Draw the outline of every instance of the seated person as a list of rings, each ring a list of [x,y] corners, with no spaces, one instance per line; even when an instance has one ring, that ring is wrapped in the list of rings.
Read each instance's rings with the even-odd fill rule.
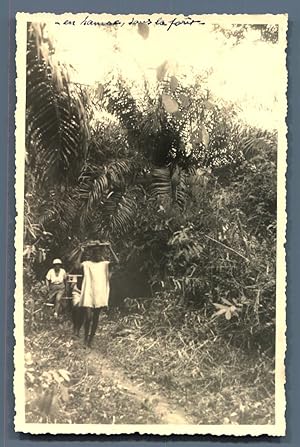
[[[46,276],[46,285],[48,290],[49,296],[49,300],[54,303],[54,316],[57,317],[59,313],[61,302],[61,300],[64,295],[66,291],[66,273],[62,266],[62,261],[59,259],[54,259],[53,263],[53,267],[48,272]]]

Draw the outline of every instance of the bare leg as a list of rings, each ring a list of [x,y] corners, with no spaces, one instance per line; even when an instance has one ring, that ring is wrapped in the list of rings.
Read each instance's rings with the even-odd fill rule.
[[[91,346],[92,341],[96,332],[96,331],[98,324],[100,312],[100,308],[95,308],[94,310],[93,308],[92,323],[91,332],[89,338],[88,345]]]
[[[77,306],[74,306],[72,310],[72,318],[73,328],[73,332],[76,336],[77,328]]]
[[[78,307],[78,317],[77,322],[78,324],[77,329],[78,331],[78,335],[79,337],[79,333],[82,326],[84,322],[84,318],[85,316],[82,308],[80,307]]]
[[[77,305],[73,307],[72,317],[73,323],[73,330],[75,335],[78,336],[84,320],[85,312],[83,308]]]
[[[61,302],[64,292],[65,291],[58,290],[55,297],[55,302],[54,315],[57,316],[58,316],[59,312],[60,312]]]
[[[92,309],[88,307],[85,307],[84,310],[85,315],[84,328],[84,341],[86,345],[88,343],[89,333],[92,316]]]

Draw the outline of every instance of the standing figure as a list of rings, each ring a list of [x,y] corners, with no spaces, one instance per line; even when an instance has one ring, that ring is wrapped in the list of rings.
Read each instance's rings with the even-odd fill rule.
[[[59,259],[54,259],[53,263],[53,267],[48,272],[46,276],[46,285],[48,290],[50,302],[54,302],[54,315],[57,319],[60,310],[61,300],[65,293],[66,289],[66,278],[67,278],[65,270],[62,267],[62,261]]]
[[[109,294],[110,290],[110,286],[109,282],[110,278],[109,266],[110,262],[106,258],[104,250],[107,246],[110,248],[116,260],[118,260],[111,248],[109,243],[98,243],[93,242],[85,244],[85,248],[89,249],[85,252],[86,260],[82,262],[81,261],[84,249],[82,247],[77,263],[77,267],[81,267],[83,270],[83,279],[79,306],[82,307],[84,324],[84,340],[86,345],[90,346],[96,331],[99,319],[101,309],[108,307]]]

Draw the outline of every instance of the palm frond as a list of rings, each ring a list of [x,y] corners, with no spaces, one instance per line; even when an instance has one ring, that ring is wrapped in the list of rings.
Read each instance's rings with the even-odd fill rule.
[[[133,223],[135,219],[137,209],[136,190],[135,188],[128,190],[124,192],[116,192],[112,193],[104,203],[102,208],[103,212],[103,221],[100,225],[108,238],[111,234],[119,236],[125,234],[129,230]]]
[[[120,122],[127,131],[128,132],[128,136],[131,140],[132,143],[137,139],[140,133],[139,126],[141,119],[141,112],[138,107],[137,103],[130,90],[130,89],[122,80],[118,79],[115,83],[111,83],[105,87],[105,94],[107,98],[107,111],[111,113],[118,118]]]
[[[66,68],[55,60],[48,38],[44,38],[43,31],[44,27],[39,24],[29,24],[27,47],[27,74],[26,97],[26,116],[28,151],[31,163],[37,164],[40,169],[40,180],[55,183],[65,178],[71,161],[79,155],[85,133],[84,118],[84,109],[79,98],[70,95],[68,84],[69,80]]]
[[[154,168],[152,171],[152,176],[153,180],[151,185],[152,195],[154,197],[170,200],[171,203],[179,205],[180,208],[183,209],[187,198],[187,192],[186,179],[188,174],[181,169],[177,164],[172,168],[167,167],[165,168]]]

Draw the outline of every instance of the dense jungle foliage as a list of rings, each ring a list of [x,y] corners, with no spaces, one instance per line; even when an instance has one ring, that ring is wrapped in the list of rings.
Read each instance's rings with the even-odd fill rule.
[[[99,84],[96,88],[74,85],[69,82],[68,68],[55,61],[55,52],[41,25],[31,24],[28,29],[27,72],[27,115],[25,221],[24,233],[26,249],[25,264],[29,261],[38,277],[42,278],[52,256],[62,257],[70,269],[69,255],[80,242],[89,239],[110,240],[120,256],[121,266],[115,274],[137,282],[140,274],[143,280],[138,292],[142,297],[146,279],[153,293],[186,301],[186,305],[204,309],[210,318],[216,309],[222,317],[217,319],[231,338],[237,334],[241,343],[253,340],[271,345],[274,340],[276,225],[276,163],[277,135],[238,123],[233,105],[223,107],[206,91],[202,91],[200,75],[194,86],[183,87],[175,76],[169,76],[167,61],[157,68],[157,88],[153,93],[146,84],[140,96],[134,97],[129,83],[124,81],[119,73],[113,73],[105,85]],[[100,118],[95,116],[95,111],[103,113]],[[121,302],[127,296],[119,296]]]
[[[62,258],[68,271],[72,273],[74,253],[80,244],[89,239],[110,240],[120,259],[120,265],[114,269],[112,283],[112,304],[119,316],[118,324],[129,331],[150,332],[159,341],[173,333],[171,345],[177,341],[185,350],[188,343],[203,345],[217,356],[225,349],[226,354],[242,358],[245,352],[265,353],[272,365],[275,343],[276,203],[277,133],[255,128],[239,120],[237,106],[223,103],[201,85],[207,73],[199,74],[193,85],[173,74],[167,60],[157,68],[155,89],[145,81],[142,90],[136,95],[135,86],[123,78],[116,68],[106,82],[92,87],[70,82],[71,69],[56,59],[55,50],[43,24],[29,24],[27,50],[26,147],[24,250],[25,330],[27,335],[44,327],[43,319],[34,309],[38,309],[44,275],[54,257]],[[197,360],[193,369],[197,375]],[[267,368],[265,362],[260,374]],[[132,347],[137,346],[131,337]]]

